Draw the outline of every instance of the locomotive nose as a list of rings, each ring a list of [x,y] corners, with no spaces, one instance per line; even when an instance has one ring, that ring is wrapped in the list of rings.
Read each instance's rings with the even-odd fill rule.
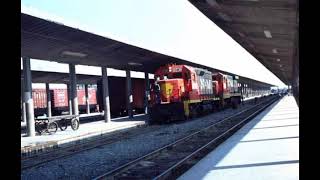
[[[161,102],[163,103],[167,103],[180,101],[182,93],[184,92],[183,80],[181,79],[170,79],[172,80],[167,80],[163,81],[160,83],[161,95]]]
[[[164,102],[168,102],[170,101],[170,97],[172,94],[173,84],[172,86],[171,82],[164,82],[160,84],[161,92],[161,101]]]

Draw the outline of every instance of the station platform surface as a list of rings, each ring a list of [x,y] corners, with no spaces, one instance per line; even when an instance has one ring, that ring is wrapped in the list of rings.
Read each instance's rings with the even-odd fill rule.
[[[123,130],[145,124],[145,119],[146,121],[147,116],[143,114],[144,115],[135,115],[133,119],[126,117],[111,119],[111,122],[107,123],[103,120],[82,124],[80,123],[79,130],[73,131],[69,125],[65,131],[61,131],[58,127],[58,131],[54,134],[51,135],[47,134],[41,135],[37,135],[33,137],[26,137],[26,134],[21,134],[21,152],[22,154],[27,152],[43,150],[43,149],[48,148],[54,146],[60,146],[63,144],[79,141],[86,138],[95,137],[114,132]],[[33,152],[31,153],[37,153]]]
[[[217,147],[217,148],[202,159],[179,178],[180,180],[203,179],[228,180],[232,179],[245,180],[251,179],[260,180],[286,180],[299,179],[299,109],[293,96],[286,96],[276,102],[265,110],[244,126],[231,137]]]
[[[92,112],[89,114],[81,114],[79,115],[80,121],[81,124],[81,118],[91,117],[96,116],[103,116],[104,114],[100,112]],[[21,122],[21,128],[26,128],[26,122]]]

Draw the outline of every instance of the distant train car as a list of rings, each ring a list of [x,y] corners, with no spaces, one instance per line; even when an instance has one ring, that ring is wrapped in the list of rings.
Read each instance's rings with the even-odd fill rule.
[[[58,88],[60,89],[51,89],[50,91],[51,107],[52,115],[61,115],[62,112],[69,111],[68,104],[68,93],[66,88],[64,89]],[[44,89],[33,89],[32,92],[33,93],[34,111],[35,116],[40,116],[46,114],[47,114],[47,97],[46,90]],[[78,103],[79,107],[79,112],[84,113],[86,112],[86,105],[85,92],[84,88],[80,84],[77,88]],[[97,103],[96,94],[97,89],[93,87],[88,89],[90,111],[94,111],[96,107]]]
[[[215,109],[222,108],[231,105],[236,108],[241,100],[241,94],[238,88],[238,85],[236,77],[231,76],[220,73],[213,73],[207,70],[201,68],[197,68],[185,65],[170,65],[160,67],[155,73],[155,83],[152,87],[151,93],[150,112],[151,118],[153,121],[174,120],[183,119],[196,116],[203,113],[212,111]]]
[[[126,116],[128,115],[127,111],[126,102],[126,78],[123,77],[119,77],[109,76],[108,79],[109,94],[110,108],[111,117],[113,118]],[[134,114],[137,114],[144,113],[145,81],[144,79],[136,78],[131,78],[133,101],[132,106]],[[98,102],[100,109],[103,109],[102,82],[101,80],[97,82],[98,89],[97,92],[97,96]],[[154,83],[152,79],[150,79],[150,83]]]
[[[77,93],[78,101],[79,111],[82,113],[86,113],[86,103],[85,90],[85,86],[83,85],[78,85],[77,89]],[[96,111],[97,99],[97,88],[96,86],[92,86],[89,88],[88,86],[88,93],[89,103],[90,111]]]
[[[34,112],[35,116],[37,116],[42,115],[47,113],[47,97],[46,90],[44,89],[34,89],[33,88],[32,93],[34,108]]]

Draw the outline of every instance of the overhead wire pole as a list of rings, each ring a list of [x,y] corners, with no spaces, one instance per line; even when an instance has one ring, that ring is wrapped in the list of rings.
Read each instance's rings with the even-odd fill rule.
[[[109,95],[108,80],[107,71],[107,67],[103,66],[105,67],[102,67],[102,75],[103,97],[104,113],[105,122],[107,123],[111,121],[110,110],[110,104]]]
[[[32,96],[32,80],[31,73],[30,58],[26,57],[23,57],[23,65],[24,83],[24,98],[26,105],[27,129],[27,133],[28,137],[32,137],[35,136],[35,127],[34,112],[34,108]]]

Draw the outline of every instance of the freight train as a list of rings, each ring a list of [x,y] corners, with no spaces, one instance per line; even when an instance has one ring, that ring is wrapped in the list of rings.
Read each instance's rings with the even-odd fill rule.
[[[220,73],[219,72],[215,73],[209,71],[201,68],[192,67],[187,65],[182,65],[168,64],[157,69],[154,76],[155,82],[151,89],[150,114],[151,119],[153,122],[188,119],[188,118],[195,117],[201,114],[210,112],[230,106],[235,108],[241,103],[241,94],[238,83],[237,76],[232,76]]]
[[[240,79],[236,76],[232,76],[217,72],[211,72],[201,68],[197,68],[185,65],[173,65],[172,64],[158,68],[154,75],[154,79],[150,79],[150,95],[148,99],[149,111],[151,120],[156,121],[183,119],[195,117],[201,114],[210,112],[231,106],[235,108],[241,103],[241,97],[250,97],[265,94],[267,91],[254,90],[245,86],[241,88],[241,84],[237,81]],[[126,116],[128,114],[126,109],[126,78],[110,76],[108,78],[111,118]],[[138,78],[132,78],[132,84],[133,101],[132,106],[134,114],[144,113],[145,80]],[[60,88],[58,89],[51,89],[51,99],[52,115],[61,115],[61,113],[69,111],[68,104],[68,96],[67,89]],[[96,85],[89,87],[89,96],[90,112],[102,112],[103,108],[102,93],[102,81],[98,80]],[[44,89],[33,89],[34,112],[36,117],[47,113],[46,93]],[[78,85],[77,88],[79,107],[79,113],[86,113],[85,94],[84,85]]]
[[[127,116],[128,114],[126,104],[126,78],[120,77],[116,77],[110,76],[112,77],[108,77],[109,93],[110,107],[111,118],[118,117]],[[144,106],[145,88],[145,84],[146,84],[144,79],[136,78],[131,78],[133,100],[132,105],[133,113],[135,114],[139,114],[144,113]],[[97,89],[98,105],[103,108],[102,87],[102,82],[101,80],[97,82]],[[152,84],[154,79],[150,79],[150,84]]]
[[[52,116],[58,115],[60,115],[64,112],[67,113],[69,112],[68,103],[68,93],[66,88],[52,88],[54,89],[50,89],[50,94]],[[47,98],[46,89],[37,88],[32,90],[33,99],[34,107],[34,112],[35,116],[41,116],[45,114],[47,114]],[[78,85],[77,88],[78,105],[79,109],[79,113],[85,113],[86,111],[86,102],[84,85]],[[95,86],[91,86],[88,88],[88,92],[90,111],[92,112],[96,111],[97,99],[96,95],[96,91],[97,91]]]
[[[128,114],[126,108],[126,81],[124,77],[117,77],[109,76],[108,79],[109,88],[110,106],[111,117],[113,118],[126,116]],[[69,112],[68,103],[68,94],[66,88],[50,88],[51,100],[51,107],[53,116],[58,115]],[[145,79],[136,78],[132,78],[132,84],[133,100],[132,107],[135,115],[136,114],[144,113],[144,103],[145,83]],[[96,85],[89,85],[88,92],[89,98],[90,112],[103,112],[102,91],[102,84],[100,79]],[[41,116],[47,113],[47,106],[46,89],[36,88],[33,90],[34,112],[35,116]],[[77,92],[79,108],[79,113],[86,113],[86,103],[84,85],[79,84],[77,87]],[[154,83],[152,79],[150,79],[150,83]]]

